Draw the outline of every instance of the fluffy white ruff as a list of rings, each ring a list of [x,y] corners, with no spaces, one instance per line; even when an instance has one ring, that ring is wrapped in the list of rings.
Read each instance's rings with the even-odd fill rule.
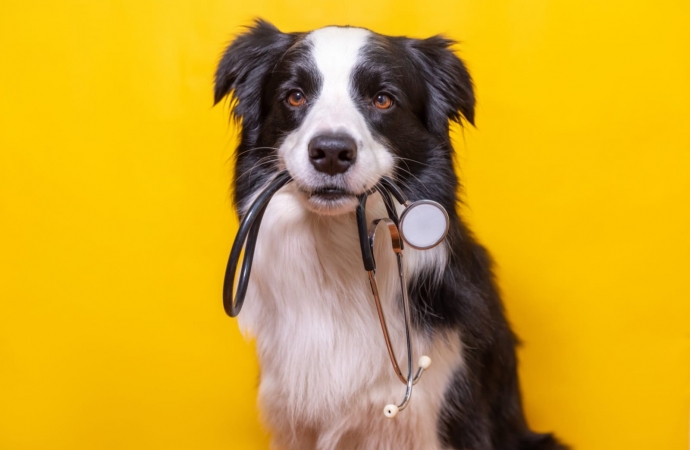
[[[354,214],[323,217],[306,210],[296,195],[294,185],[288,185],[273,197],[261,225],[248,294],[243,311],[239,318],[244,333],[256,339],[261,368],[259,396],[263,419],[272,431],[275,448],[294,449],[440,449],[437,436],[439,409],[451,375],[463,364],[458,334],[429,337],[413,334],[413,353],[415,360],[422,354],[430,355],[434,363],[415,387],[410,405],[393,420],[383,417],[383,407],[389,403],[399,403],[404,393],[404,386],[395,376],[387,354],[374,303],[362,263]],[[403,315],[398,301],[399,289],[395,258],[388,239],[379,239],[375,250],[378,282],[393,344],[402,366],[406,367]],[[407,276],[421,270],[437,270],[445,265],[446,249],[441,246],[427,251],[404,250]],[[377,194],[369,199],[371,218],[384,217],[386,211]]]

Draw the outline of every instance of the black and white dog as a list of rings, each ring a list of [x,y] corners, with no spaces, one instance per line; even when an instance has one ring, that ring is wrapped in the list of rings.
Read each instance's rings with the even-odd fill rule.
[[[449,132],[449,122],[473,122],[475,102],[471,78],[462,61],[449,49],[452,42],[439,36],[423,40],[385,36],[355,27],[329,27],[306,33],[283,33],[267,22],[258,21],[230,44],[219,63],[215,80],[215,103],[231,94],[234,117],[242,124],[234,177],[235,202],[240,215],[276,173],[286,168],[294,180],[273,197],[261,225],[247,301],[239,318],[242,331],[256,340],[262,370],[259,393],[263,419],[271,430],[275,449],[393,449],[550,450],[563,448],[551,435],[531,433],[523,414],[516,371],[515,338],[508,326],[492,275],[490,259],[456,213],[458,187]],[[443,244],[429,251],[406,250],[405,258],[413,320],[414,355],[429,354],[434,363],[417,385],[409,407],[392,420],[383,417],[382,407],[401,397],[404,388],[391,368],[361,257],[355,218],[356,196],[372,188],[385,175],[393,177],[410,199],[431,199],[443,205],[450,215],[450,231]],[[404,356],[404,331],[394,253],[377,249],[377,277],[396,354]],[[373,218],[387,215],[380,196],[372,196],[367,207]]]

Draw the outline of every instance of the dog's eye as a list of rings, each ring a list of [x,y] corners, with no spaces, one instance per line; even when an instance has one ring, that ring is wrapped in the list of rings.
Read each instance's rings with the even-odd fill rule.
[[[295,90],[289,93],[286,99],[289,105],[293,106],[294,107],[298,107],[304,105],[306,101],[306,99],[304,95],[301,91]]]
[[[381,93],[376,95],[373,102],[375,107],[379,109],[386,109],[390,108],[393,104],[393,101],[390,96]]]

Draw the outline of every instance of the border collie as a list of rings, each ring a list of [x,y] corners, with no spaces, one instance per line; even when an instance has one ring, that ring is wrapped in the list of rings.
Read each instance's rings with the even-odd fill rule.
[[[516,370],[515,337],[509,328],[492,274],[491,261],[456,212],[458,189],[449,130],[450,122],[473,122],[475,101],[471,77],[462,61],[449,49],[453,42],[440,36],[423,39],[384,36],[358,27],[328,27],[305,33],[285,33],[259,19],[231,43],[223,55],[215,76],[215,103],[230,95],[233,115],[241,126],[234,177],[234,202],[240,216],[278,171],[288,170],[294,181],[278,191],[267,208],[260,230],[246,302],[238,321],[244,334],[256,340],[261,367],[259,398],[263,420],[271,430],[274,449],[403,449],[544,450],[565,449],[550,435],[531,432],[524,418]],[[382,176],[391,176],[411,200],[430,199],[444,206],[450,217],[450,231],[444,243],[429,251],[405,250],[405,261],[413,323],[412,335],[414,355],[428,354],[434,362],[415,388],[409,407],[392,420],[383,416],[383,406],[399,399],[405,390],[391,367],[361,257],[355,218],[356,196],[372,188]],[[398,355],[405,355],[405,338],[395,257],[390,247],[377,249],[377,278],[393,344]],[[368,211],[374,218],[387,216],[379,194],[370,197]]]

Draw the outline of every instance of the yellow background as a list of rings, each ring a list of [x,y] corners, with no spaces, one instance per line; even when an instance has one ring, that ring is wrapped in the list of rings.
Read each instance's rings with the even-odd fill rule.
[[[537,430],[554,430],[577,450],[679,450],[687,448],[690,381],[690,4],[687,0],[357,1],[330,2],[161,0],[4,2],[0,8],[0,450],[55,449],[264,449],[268,440],[258,424],[255,400],[258,370],[253,351],[221,308],[222,273],[236,225],[228,195],[235,134],[222,107],[212,108],[212,73],[225,43],[255,16],[264,17],[288,32],[335,24],[361,25],[385,33],[422,37],[441,32],[461,41],[460,51],[474,75],[478,97],[477,128],[456,133],[459,169],[465,185],[465,216],[498,261],[498,273],[510,318],[523,341],[521,373],[528,419]]]

